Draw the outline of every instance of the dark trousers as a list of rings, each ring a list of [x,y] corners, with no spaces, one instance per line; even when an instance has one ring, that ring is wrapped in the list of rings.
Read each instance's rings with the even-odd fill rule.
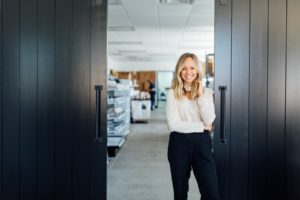
[[[155,109],[155,94],[151,94],[151,110]]]
[[[212,153],[212,147],[211,138],[208,133],[184,133],[172,132],[169,139],[168,154],[168,158],[170,165],[174,194],[174,200],[187,200],[189,185],[188,186],[190,174],[192,168],[198,184],[199,189],[201,196],[201,200],[220,200],[219,194],[218,183],[214,159]]]

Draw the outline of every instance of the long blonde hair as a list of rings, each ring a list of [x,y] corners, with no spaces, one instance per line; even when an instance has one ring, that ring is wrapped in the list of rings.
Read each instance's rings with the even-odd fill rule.
[[[195,54],[191,53],[183,53],[179,58],[177,62],[175,72],[175,76],[172,82],[172,84],[171,88],[173,89],[176,100],[182,98],[184,93],[183,82],[181,75],[182,67],[183,69],[183,64],[187,58],[192,58],[192,59],[196,65],[197,69],[197,76],[194,81],[193,79],[191,93],[192,96],[192,99],[196,99],[198,95],[199,86],[203,84],[201,84],[202,78],[199,63],[198,57]]]

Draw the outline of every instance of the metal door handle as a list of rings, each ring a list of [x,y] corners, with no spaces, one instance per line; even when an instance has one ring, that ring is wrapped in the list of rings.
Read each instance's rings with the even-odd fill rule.
[[[220,114],[220,142],[222,143],[226,143],[227,141],[225,137],[225,102],[226,104],[225,99],[226,101],[225,91],[227,90],[227,86],[219,86],[219,91],[221,92],[220,99],[220,107],[221,105]]]
[[[103,86],[101,85],[95,85],[96,95],[96,126],[94,141],[94,143],[100,143],[102,142],[101,127],[101,91],[103,88]]]

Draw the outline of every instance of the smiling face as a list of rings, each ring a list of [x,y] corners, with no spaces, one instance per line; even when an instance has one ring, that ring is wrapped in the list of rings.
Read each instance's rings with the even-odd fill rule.
[[[181,70],[180,75],[184,83],[184,84],[191,85],[193,81],[194,81],[197,76],[198,72],[196,63],[194,61],[191,57],[187,57],[184,62]]]

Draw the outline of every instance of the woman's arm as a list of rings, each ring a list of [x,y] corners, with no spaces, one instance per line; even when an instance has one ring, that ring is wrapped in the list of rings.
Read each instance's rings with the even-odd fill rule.
[[[205,125],[211,125],[215,119],[216,115],[215,114],[215,110],[213,96],[213,92],[210,88],[206,88],[203,94],[199,97],[198,98],[198,103],[200,110],[200,115]]]
[[[166,108],[167,121],[169,128],[171,132],[174,131],[185,133],[194,132],[202,132],[204,129],[204,124],[201,122],[192,122],[182,121],[180,118],[179,110],[178,105],[172,90],[168,93],[167,97]]]

